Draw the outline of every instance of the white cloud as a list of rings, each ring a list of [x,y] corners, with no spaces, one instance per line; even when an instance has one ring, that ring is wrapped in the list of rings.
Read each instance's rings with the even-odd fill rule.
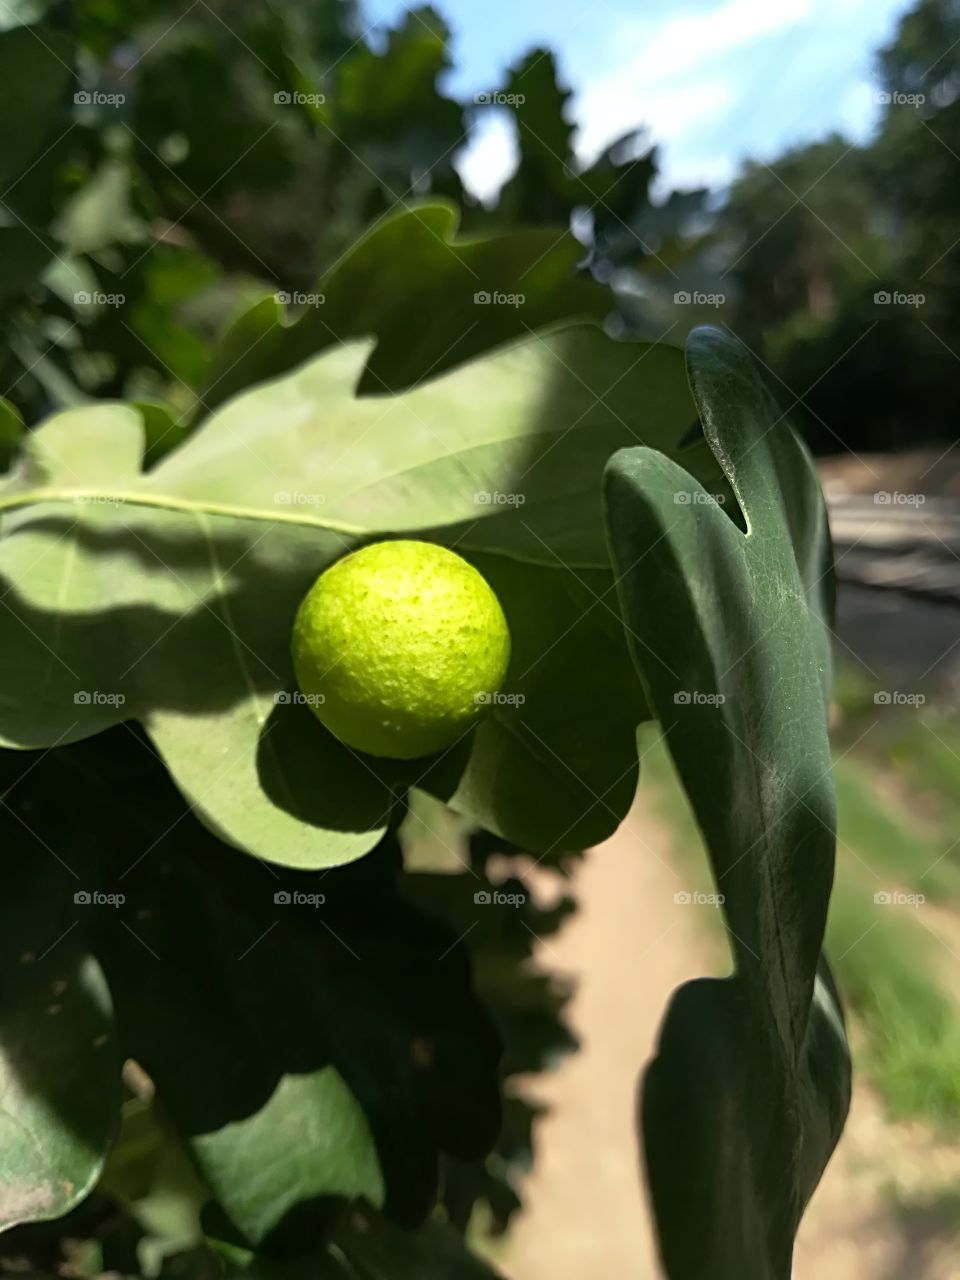
[[[837,110],[839,129],[853,139],[860,141],[867,139],[881,113],[876,96],[877,86],[875,81],[864,78],[852,82],[840,98]]]
[[[775,5],[768,0],[728,0],[711,11],[693,15],[681,15],[655,30],[650,21],[637,24],[635,37],[643,41],[643,49],[637,51],[637,66],[662,78],[673,76],[682,71],[696,68],[719,55],[802,22],[811,16],[814,0],[779,0]],[[618,35],[618,44],[629,38],[629,32],[621,31]]]
[[[484,109],[474,128],[469,145],[454,158],[454,164],[466,188],[475,196],[484,201],[492,200],[503,184],[515,171],[518,161],[518,152],[514,130],[506,109]]]
[[[630,129],[646,126],[651,142],[660,146],[661,190],[674,186],[721,185],[730,180],[744,155],[777,151],[785,143],[838,128],[862,137],[871,127],[869,53],[907,0],[719,0],[710,7],[669,17],[628,18],[610,27],[610,39],[585,62],[575,48],[559,49],[561,65],[580,70],[565,77],[576,90],[567,111],[576,127],[575,144],[579,159],[588,164],[605,146]],[[508,119],[489,114],[457,164],[466,186],[482,198],[490,199],[516,166],[516,146]]]
[[[714,150],[696,153],[697,126],[710,125],[736,102],[739,92],[736,52],[806,21],[809,17],[815,0],[727,0],[712,10],[695,15],[681,15],[659,25],[650,20],[629,24],[618,32],[614,59],[608,71],[587,83],[576,98],[577,152],[589,160],[620,133],[641,121],[649,126],[653,141],[667,144],[661,158],[668,160],[670,183],[683,184],[722,182],[731,176],[733,159]],[[694,144],[681,150],[675,145],[682,142]]]
[[[731,80],[715,79],[687,84],[657,85],[650,77],[638,78],[630,67],[590,84],[577,97],[575,114],[578,124],[576,143],[578,155],[585,160],[592,160],[607,145],[629,129],[638,125],[648,126],[651,142],[668,144],[686,134],[702,120],[711,118],[730,104],[733,96],[733,86]]]

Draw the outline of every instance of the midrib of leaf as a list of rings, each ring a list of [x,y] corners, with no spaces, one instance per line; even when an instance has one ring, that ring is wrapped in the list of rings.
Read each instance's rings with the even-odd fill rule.
[[[261,508],[155,494],[137,490],[49,488],[37,488],[0,497],[0,512],[47,504],[77,505],[92,502],[115,502],[121,505],[189,514],[199,519],[207,516],[274,524],[287,524],[345,534],[360,538],[393,532],[389,527],[362,526],[308,515],[266,510]],[[458,545],[540,568],[565,569],[571,567],[558,559],[543,559],[513,550],[485,545],[473,546],[466,535],[458,540]],[[603,560],[576,561],[575,567],[587,569],[609,568],[609,561]],[[455,521],[444,521],[440,528],[470,522],[469,515]],[[490,517],[480,516],[471,523],[478,523]]]
[[[758,869],[774,924],[776,968],[782,991],[789,990],[787,961],[784,951],[783,924],[772,869],[769,863],[769,833],[779,826],[783,815],[771,810],[765,800],[765,792],[758,773],[760,763],[752,749],[748,747],[749,732],[742,724],[743,736],[733,735],[748,752],[747,773],[754,798],[754,811],[761,816],[760,826],[763,834],[758,842],[761,851],[758,861]],[[711,446],[721,459],[724,471],[736,496],[749,531],[745,533],[734,526],[737,540],[736,555],[743,568],[743,576],[748,582],[753,580],[752,566],[757,534],[750,526],[743,497],[733,479],[732,462],[716,440],[711,440]],[[794,1023],[792,998],[788,997],[787,1021],[791,1042],[789,1046],[789,1060],[793,1076],[797,1075],[803,1038]],[[783,1031],[779,1017],[774,1013],[782,1044]],[[698,485],[696,478],[686,473],[692,485]],[[769,986],[764,984],[764,992],[769,993]]]
[[[186,513],[199,517],[207,515],[274,523],[287,523],[309,527],[314,527],[361,536],[368,534],[372,530],[327,519],[323,520],[303,514],[268,511],[262,508],[177,497],[166,494],[152,494],[145,491],[102,488],[55,488],[51,487],[20,491],[0,498],[0,512],[34,505],[51,504],[77,505],[92,502],[114,502],[125,505]]]
[[[767,834],[784,820],[784,814],[772,815],[764,802],[764,790],[758,774],[759,762],[751,749],[749,773],[754,791],[756,810],[763,815],[763,855],[760,861],[761,874],[775,927],[777,969],[781,988],[787,998],[787,1019],[791,1041],[789,1045],[789,1060],[793,1078],[798,1077],[806,1027],[809,1022],[809,1009],[805,1018],[801,1015],[801,1025],[797,1025],[794,1014],[795,1002],[790,991],[789,973],[784,946],[784,931],[776,885],[768,854],[769,847]],[[744,539],[743,554],[746,580],[752,580],[751,562],[754,556],[752,538],[756,539],[756,533],[752,528],[744,499],[733,481],[733,463],[725,453],[722,463],[736,495],[747,526],[747,532],[739,535]],[[796,562],[789,554],[778,572],[796,569]],[[802,589],[796,603],[804,603]],[[811,984],[811,1006],[814,988]],[[781,1020],[775,1015],[778,1025]],[[775,815],[776,821],[770,822]]]
[[[744,729],[744,736],[740,741],[749,753],[747,773],[754,798],[754,811],[761,816],[762,838],[759,843],[762,853],[758,860],[758,869],[774,925],[776,970],[782,992],[789,993],[788,969],[784,947],[784,928],[773,872],[768,857],[770,845],[768,834],[779,826],[783,818],[782,813],[772,811],[765,801],[765,792],[758,773],[760,763],[755,754],[746,744],[750,734]],[[735,530],[739,540],[737,555],[743,566],[745,580],[753,581],[753,564],[758,535],[747,514],[747,504],[736,480],[733,461],[714,436],[710,441],[739,504],[748,531]],[[794,1018],[794,999],[787,993],[787,1029],[789,1040],[787,1059],[794,1079],[799,1075],[806,1026],[810,1014],[799,1027]],[[784,1031],[780,1017],[773,1012],[782,1046]],[[796,561],[790,555],[786,562],[796,570]],[[806,603],[803,591],[796,598],[799,603]],[[771,566],[760,566],[766,577]],[[698,480],[688,473],[688,477],[695,486]],[[764,984],[765,993],[769,993],[769,986]]]
[[[783,928],[772,870],[769,864],[769,846],[767,833],[773,830],[782,820],[782,814],[778,816],[776,823],[771,821],[772,816],[764,801],[764,790],[758,777],[757,762],[751,758],[749,773],[754,794],[756,811],[762,815],[762,855],[760,859],[760,872],[773,918],[775,930],[777,966],[781,988],[785,991],[789,988],[787,963],[784,949]],[[792,1042],[790,1046],[790,1059],[795,1077],[802,1040],[793,1024],[793,1001],[788,995],[788,1017]]]

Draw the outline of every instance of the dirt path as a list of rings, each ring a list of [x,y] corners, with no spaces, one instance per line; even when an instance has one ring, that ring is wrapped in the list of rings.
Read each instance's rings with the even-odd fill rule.
[[[940,1141],[921,1125],[887,1123],[879,1098],[859,1080],[844,1136],[805,1217],[798,1237],[794,1269],[797,1280],[815,1277],[830,1280],[956,1280],[960,1274],[960,1239],[957,1234],[957,1207],[960,1188],[960,1150],[950,1142]]]
[[[650,1055],[669,995],[678,984],[704,971],[707,950],[694,913],[713,908],[676,904],[673,896],[685,887],[669,861],[669,837],[637,810],[609,842],[588,854],[575,880],[581,909],[558,938],[543,950],[543,964],[574,975],[578,982],[570,1016],[583,1047],[555,1073],[540,1081],[536,1096],[554,1110],[540,1125],[537,1161],[524,1192],[526,1209],[512,1235],[505,1266],[512,1280],[581,1280],[590,1273],[625,1280],[650,1280],[658,1275],[648,1212],[640,1179],[634,1127],[635,1096],[640,1068]]]
[[[686,887],[671,862],[669,832],[652,818],[642,789],[639,806],[611,841],[587,855],[574,884],[582,907],[559,937],[543,947],[542,964],[574,976],[579,983],[570,1016],[583,1047],[554,1074],[537,1080],[536,1096],[553,1110],[539,1125],[537,1160],[524,1190],[525,1207],[499,1263],[512,1280],[580,1280],[591,1274],[623,1280],[660,1280],[648,1210],[640,1178],[633,1119],[639,1072],[653,1051],[657,1031],[672,989],[690,977],[724,971],[715,940],[698,913],[716,908],[674,902],[674,895]],[[917,1126],[887,1124],[878,1100],[860,1084],[842,1144],[814,1198],[799,1234],[794,1274],[798,1280],[956,1280],[960,1274],[960,1245],[954,1232],[960,1185],[960,1151]]]

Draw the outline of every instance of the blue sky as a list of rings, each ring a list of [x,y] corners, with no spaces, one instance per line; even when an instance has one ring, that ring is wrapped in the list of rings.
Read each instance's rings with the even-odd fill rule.
[[[496,88],[506,67],[534,45],[549,45],[557,56],[562,80],[575,92],[568,111],[577,128],[577,152],[587,161],[621,132],[645,123],[661,149],[662,187],[726,183],[744,158],[770,159],[790,144],[815,139],[834,129],[858,139],[870,134],[877,116],[873,70],[875,50],[891,38],[901,15],[911,7],[909,0],[666,0],[657,5],[627,0],[433,0],[453,29],[454,70],[448,85],[460,95]],[[513,168],[511,130],[502,114],[490,109],[458,166],[468,186],[482,196],[492,194]],[[392,22],[409,6],[399,0],[365,0],[363,7],[368,23]]]

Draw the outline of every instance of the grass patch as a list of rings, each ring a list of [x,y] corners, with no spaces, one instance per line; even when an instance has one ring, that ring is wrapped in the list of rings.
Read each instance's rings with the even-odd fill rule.
[[[848,755],[836,768],[841,831],[836,880],[828,921],[826,947],[848,1009],[864,1033],[856,1068],[877,1087],[891,1114],[899,1118],[919,1118],[955,1130],[960,1119],[960,1020],[953,993],[943,987],[937,975],[943,967],[938,943],[920,923],[910,907],[877,905],[874,893],[894,889],[925,894],[930,901],[960,901],[960,872],[953,860],[941,858],[945,845],[910,827],[902,810],[880,793],[868,763]],[[691,889],[711,890],[710,874],[700,834],[662,742],[644,755],[642,781],[655,816],[671,829],[674,855]]]
[[[882,781],[867,763],[851,754],[839,760],[834,768],[839,820],[838,859],[842,864],[851,859],[860,863],[865,875],[876,878],[875,889],[899,888],[922,893],[933,902],[950,903],[960,901],[960,866],[948,852],[952,840],[930,833],[910,819],[903,806],[884,791]]]
[[[843,867],[838,876],[828,919],[826,949],[846,1003],[862,1025],[865,1046],[855,1065],[879,1090],[891,1115],[897,1119],[923,1118],[941,1127],[956,1128],[960,1114],[960,1022],[954,1001],[938,982],[937,942],[913,919],[909,908],[875,905],[872,886],[859,873]]]

